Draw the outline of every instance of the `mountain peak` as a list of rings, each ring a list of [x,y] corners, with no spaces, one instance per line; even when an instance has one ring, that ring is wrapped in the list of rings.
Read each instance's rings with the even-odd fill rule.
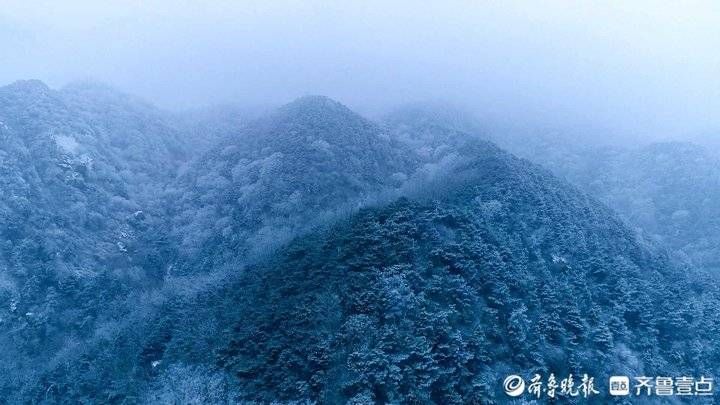
[[[479,123],[472,113],[457,105],[436,101],[432,102],[420,102],[407,104],[396,109],[385,116],[383,121],[388,124],[395,127],[402,125],[413,127],[436,126],[472,133],[478,132],[480,127]]]
[[[74,81],[64,86],[62,90],[65,91],[90,92],[104,92],[121,93],[109,85],[102,82],[88,79],[84,80]]]
[[[377,125],[369,121],[342,104],[325,96],[304,96],[280,107],[273,113],[250,124],[245,132],[254,134],[250,138],[254,141],[271,138],[271,142],[296,142],[305,143],[311,138],[316,140],[321,139],[333,143],[342,143],[348,145],[356,145],[375,138],[380,135],[380,130]]]
[[[77,101],[84,102],[91,100],[95,105],[102,106],[112,105],[118,107],[126,108],[133,105],[147,111],[156,110],[156,107],[148,103],[141,98],[121,91],[105,83],[92,80],[83,80],[70,83],[62,88],[61,92],[72,101]]]
[[[340,107],[344,107],[341,103],[326,96],[320,95],[306,95],[300,97],[289,103],[285,106],[311,107],[328,108]]]
[[[281,107],[278,111],[279,114],[292,117],[310,119],[314,121],[326,119],[331,117],[346,118],[362,118],[344,105],[337,101],[325,96],[315,95],[307,95],[299,98]]]
[[[51,90],[45,83],[40,80],[36,79],[31,79],[27,80],[19,80],[12,83],[6,86],[0,87],[0,91],[21,92],[25,94],[43,94],[48,92]]]

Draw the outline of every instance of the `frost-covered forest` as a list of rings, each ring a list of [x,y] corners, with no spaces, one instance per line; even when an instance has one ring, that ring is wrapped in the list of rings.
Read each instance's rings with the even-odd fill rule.
[[[720,327],[718,271],[720,267],[720,160],[714,151],[691,143],[656,143],[634,148],[608,148],[573,140],[490,131],[472,114],[437,105],[408,104],[371,121],[328,97],[306,96],[276,108],[253,110],[231,107],[174,114],[103,85],[84,81],[55,90],[39,81],[20,81],[0,88],[0,396],[7,403],[390,403],[504,403],[503,377],[515,373],[592,374],[600,379],[612,375],[720,375]]]

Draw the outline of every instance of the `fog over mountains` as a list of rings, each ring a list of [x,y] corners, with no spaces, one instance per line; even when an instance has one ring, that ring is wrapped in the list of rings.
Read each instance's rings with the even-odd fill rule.
[[[366,115],[378,114],[404,103],[438,99],[469,105],[487,123],[562,130],[580,138],[625,143],[695,137],[719,134],[720,56],[716,49],[720,31],[720,6],[716,1],[664,2],[637,0],[631,2],[503,1],[448,1],[374,0],[327,3],[319,0],[257,0],[200,2],[167,0],[142,1],[106,0],[101,3],[84,0],[46,1],[5,0],[0,11],[0,48],[4,50],[0,73],[0,84],[27,77],[39,78],[54,87],[88,77],[105,82],[172,110],[237,101],[249,105],[281,104],[305,94],[321,94],[335,98]]]
[[[0,398],[9,403],[201,403],[256,402],[383,403],[504,403],[503,378],[510,373],[555,373],[559,375],[717,375],[720,353],[713,342],[720,330],[718,272],[718,156],[700,145],[662,142],[632,149],[597,147],[587,143],[494,131],[471,113],[435,104],[400,105],[375,122],[324,96],[306,96],[266,112],[231,108],[183,114],[167,112],[101,84],[82,82],[56,90],[31,79],[0,88],[0,374]]]

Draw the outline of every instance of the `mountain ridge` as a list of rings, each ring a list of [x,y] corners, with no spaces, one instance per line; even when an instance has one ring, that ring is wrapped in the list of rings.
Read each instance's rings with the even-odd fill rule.
[[[198,247],[221,244],[239,249],[238,256],[248,253],[243,245],[248,239],[258,246],[273,245],[285,240],[323,217],[332,216],[370,202],[383,192],[398,187],[411,163],[410,156],[386,136],[380,127],[356,114],[341,104],[323,96],[303,97],[280,108],[276,112],[247,124],[239,135],[224,140],[196,161],[177,181],[171,198],[179,201],[177,215],[180,233],[184,235],[206,235],[210,228],[220,239],[184,239],[183,250],[192,250]],[[198,217],[195,205],[199,200],[208,216]],[[182,190],[191,190],[183,196]],[[209,257],[215,254],[201,254]]]
[[[704,346],[705,361],[698,361],[691,350],[681,349],[690,332],[707,340],[712,334],[704,322],[718,327],[718,316],[701,320],[641,313],[645,305],[660,307],[677,305],[684,315],[700,302],[709,303],[719,292],[710,286],[702,297],[681,304],[677,297],[696,290],[684,269],[674,267],[665,254],[647,250],[607,207],[534,165],[483,143],[463,148],[466,159],[457,161],[440,190],[427,190],[416,197],[400,199],[384,207],[368,208],[330,230],[295,240],[268,261],[248,269],[246,278],[228,289],[228,295],[243,285],[243,293],[233,295],[243,309],[235,312],[235,325],[228,347],[220,353],[221,366],[238,377],[241,392],[250,392],[255,400],[307,400],[325,402],[378,402],[409,401],[444,403],[486,403],[506,399],[500,383],[506,374],[517,372],[596,375],[692,372],[711,365],[715,350]]]
[[[720,351],[711,343],[720,326],[714,304],[720,297],[717,285],[699,283],[704,274],[672,261],[664,250],[642,240],[613,211],[571,183],[468,132],[405,115],[403,127],[369,121],[338,102],[321,96],[303,97],[243,126],[189,164],[175,179],[176,159],[161,139],[145,142],[144,137],[172,135],[173,143],[183,135],[163,124],[167,118],[104,89],[52,91],[36,83],[22,83],[0,92],[0,115],[17,114],[6,128],[0,125],[0,178],[11,192],[0,197],[0,220],[17,225],[0,231],[0,266],[28,273],[16,287],[0,290],[8,304],[1,314],[4,344],[13,349],[0,364],[3,376],[19,371],[27,381],[0,378],[0,393],[13,400],[146,403],[260,401],[489,403],[503,401],[502,376],[519,372],[648,375],[655,373],[694,375],[716,372]],[[122,157],[160,145],[160,161],[149,165]],[[7,107],[26,85],[43,96],[23,99],[31,114]],[[137,187],[130,174],[144,172],[153,181],[150,188]],[[96,271],[83,277],[72,272],[84,265]],[[21,164],[34,152],[32,171]],[[57,233],[71,228],[80,238]],[[117,176],[108,167],[130,171]]]

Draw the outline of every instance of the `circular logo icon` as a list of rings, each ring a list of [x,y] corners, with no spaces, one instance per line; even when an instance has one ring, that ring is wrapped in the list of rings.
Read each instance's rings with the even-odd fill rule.
[[[509,375],[504,381],[503,385],[505,391],[507,395],[513,397],[517,397],[523,394],[525,389],[525,383],[522,377],[515,375]]]

